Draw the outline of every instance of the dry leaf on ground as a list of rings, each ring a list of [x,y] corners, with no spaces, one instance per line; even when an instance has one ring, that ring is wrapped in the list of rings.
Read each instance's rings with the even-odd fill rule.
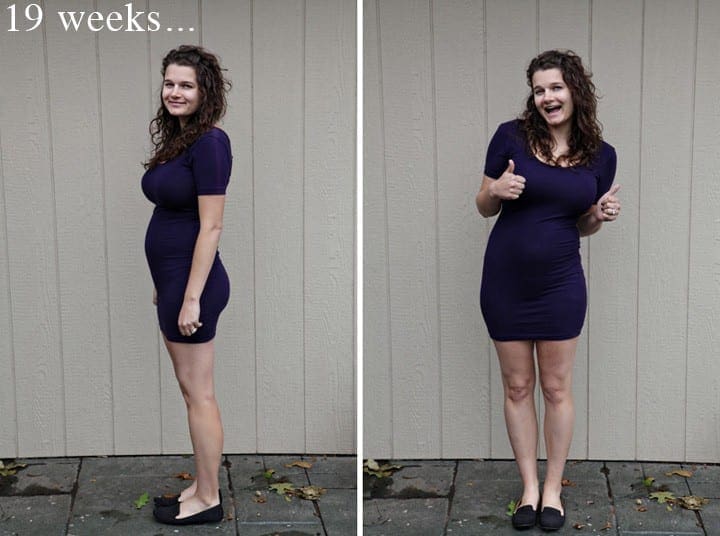
[[[575,487],[576,485],[575,483],[568,479],[562,479],[561,484],[564,487]]]
[[[677,503],[682,507],[691,510],[701,510],[704,505],[709,503],[709,500],[703,497],[692,495],[688,496],[684,496],[677,498]]]
[[[186,472],[181,472],[176,474],[175,473],[174,477],[182,480],[192,480],[194,479],[192,475],[190,473]]]
[[[286,468],[297,467],[303,468],[305,469],[309,469],[311,468],[313,464],[309,462],[305,461],[294,461],[290,463],[285,465]]]
[[[675,475],[687,478],[689,478],[693,476],[693,472],[686,470],[675,470],[666,473],[665,472],[666,476],[671,476]]]

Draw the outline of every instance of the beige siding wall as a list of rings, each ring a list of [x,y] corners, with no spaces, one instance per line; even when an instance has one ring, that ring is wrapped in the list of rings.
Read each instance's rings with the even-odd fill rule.
[[[0,457],[190,452],[183,404],[158,330],[151,300],[152,287],[143,252],[144,233],[152,207],[140,192],[141,163],[149,153],[147,126],[158,104],[160,62],[165,51],[183,42],[201,43],[220,55],[233,85],[224,126],[233,143],[234,160],[220,249],[231,279],[233,295],[218,329],[216,382],[226,433],[226,452],[354,452],[355,418],[353,335],[353,308],[355,113],[355,2],[351,0],[206,0],[134,2],[136,10],[159,11],[162,32],[65,32],[54,17],[57,10],[124,11],[124,1],[47,1],[42,4],[47,18],[43,27],[31,32],[0,32],[1,109],[0,114],[0,351]],[[183,34],[166,31],[167,26],[187,28]]]
[[[720,94],[718,61],[720,6],[715,1],[636,0],[366,0],[365,5],[365,405],[365,456],[405,458],[512,457],[504,426],[501,383],[495,354],[480,315],[478,300],[482,256],[492,223],[477,215],[473,198],[480,184],[487,142],[499,123],[518,116],[526,95],[524,72],[530,58],[549,47],[573,48],[590,66],[602,97],[599,111],[606,139],[617,148],[619,163],[616,181],[622,185],[623,216],[581,244],[589,291],[589,312],[578,350],[574,380],[577,420],[571,458],[654,459],[720,462],[720,152]]]

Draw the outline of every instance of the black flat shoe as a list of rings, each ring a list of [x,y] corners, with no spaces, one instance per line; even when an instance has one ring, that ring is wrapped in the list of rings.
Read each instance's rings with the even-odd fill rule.
[[[539,524],[540,528],[546,531],[553,531],[561,529],[565,522],[565,515],[557,509],[553,507],[546,506],[541,510],[539,517]]]
[[[215,523],[221,521],[225,515],[221,503],[188,517],[177,519],[176,518],[180,511],[180,503],[174,503],[176,504],[164,507],[158,507],[154,509],[153,514],[155,518],[158,522],[170,525],[190,525],[208,523],[212,522]]]
[[[512,516],[512,525],[515,529],[522,530],[531,528],[535,526],[537,518],[537,511],[532,505],[528,504],[516,509]]]
[[[156,507],[164,507],[171,506],[175,504],[179,503],[180,493],[175,495],[166,495],[158,496],[154,497],[154,503]],[[222,503],[222,494],[220,490],[218,490],[220,503]]]

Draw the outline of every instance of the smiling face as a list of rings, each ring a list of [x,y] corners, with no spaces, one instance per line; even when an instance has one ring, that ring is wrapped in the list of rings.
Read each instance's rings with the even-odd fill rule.
[[[574,106],[571,92],[564,80],[559,68],[551,68],[544,70],[538,70],[532,76],[532,88],[535,106],[548,125],[551,130],[570,128],[574,110]]]
[[[162,99],[164,105],[170,114],[178,118],[182,126],[184,126],[188,118],[197,111],[201,103],[202,97],[199,88],[195,69],[190,66],[171,64],[165,69],[165,77],[163,82]]]

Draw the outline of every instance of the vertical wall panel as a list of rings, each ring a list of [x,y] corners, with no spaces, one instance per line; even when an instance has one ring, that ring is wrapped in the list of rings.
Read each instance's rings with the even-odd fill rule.
[[[488,414],[482,410],[489,406],[489,350],[478,303],[478,267],[482,265],[482,248],[478,236],[484,237],[485,225],[476,210],[473,192],[479,188],[486,140],[484,16],[482,2],[433,2],[434,71],[436,92],[437,167],[439,271],[440,348],[442,409],[442,456],[485,457],[490,451]],[[475,395],[468,400],[468,393]]]
[[[21,357],[22,365],[15,368],[15,384],[18,430],[18,450],[26,456],[64,455],[66,444],[62,343],[59,309],[57,252],[53,163],[50,143],[45,45],[43,32],[3,32],[0,36],[0,48],[3,52],[4,91],[0,119],[3,129],[3,170],[9,263],[9,280],[12,291],[13,347],[16,358]]]
[[[392,383],[392,363],[389,295],[390,289],[389,275],[387,199],[384,147],[383,115],[384,111],[382,95],[380,24],[376,0],[366,0],[364,7],[364,83],[363,87],[364,111],[363,169],[364,225],[364,282],[363,286],[364,300],[363,328],[364,332],[363,362],[364,386],[364,449],[368,455],[378,458],[393,458]]]
[[[524,2],[503,3],[490,1],[486,2],[487,52],[487,98],[486,105],[488,118],[486,139],[488,143],[500,123],[516,118],[521,112],[529,90],[525,80],[525,70],[530,59],[537,54],[537,1],[528,0]],[[512,457],[512,450],[507,435],[504,417],[504,398],[501,375],[494,345],[491,349],[490,405],[491,433],[491,457],[507,458]],[[478,173],[483,174],[486,147],[483,146],[481,166]],[[486,222],[488,231],[495,222],[495,217]],[[478,246],[484,251],[485,241]],[[488,339],[488,346],[493,344]]]
[[[642,56],[642,0],[632,1],[617,0],[610,2],[593,2],[593,17],[592,41],[594,81],[601,96],[598,109],[605,140],[616,148],[618,165],[615,182],[622,186],[618,195],[622,203],[622,215],[616,222],[603,225],[601,231],[589,238],[587,275],[589,287],[587,329],[589,341],[589,363],[588,454],[590,458],[626,459],[635,453],[636,407],[637,278],[638,260],[637,255],[640,134],[640,119]],[[627,15],[620,18],[616,15],[621,10]]]
[[[689,221],[692,154],[693,85],[695,58],[695,43],[696,5],[669,1],[646,2],[645,9],[642,122],[639,246],[640,259],[638,281],[639,296],[638,319],[638,387],[637,456],[641,458],[670,459],[683,459],[685,454],[685,405],[686,401],[688,252]]]
[[[305,245],[303,240],[304,166],[303,156],[304,108],[304,2],[264,1],[254,3],[254,27],[262,30],[253,33],[254,92],[255,174],[256,217],[255,223],[257,319],[257,372],[259,451],[267,451],[269,447],[277,445],[281,451],[302,452],[305,446],[304,381],[303,253]]]
[[[305,55],[305,223],[304,227],[305,319],[305,366],[306,450],[310,452],[352,452],[355,416],[355,399],[348,396],[354,389],[353,357],[354,351],[353,323],[354,285],[354,199],[355,47],[355,2],[351,0],[308,0],[305,33],[307,37]]]
[[[251,63],[252,17],[252,3],[248,0],[211,0],[202,2],[202,45],[220,54],[220,60],[233,87],[228,97],[229,107],[221,126],[230,136],[233,154],[232,174],[226,197],[223,229],[219,250],[230,280],[231,288],[230,301],[219,322],[216,340],[216,381],[218,402],[220,406],[225,434],[225,452],[254,452],[257,444],[255,380],[255,305],[254,282],[252,140],[252,67]]]
[[[105,180],[107,261],[109,290],[107,295],[97,298],[107,300],[110,306],[110,348],[112,366],[115,454],[160,452],[162,423],[158,371],[158,343],[156,314],[152,302],[152,283],[144,255],[144,237],[152,208],[139,187],[143,169],[140,163],[148,157],[147,129],[149,121],[156,109],[157,101],[150,104],[150,79],[147,35],[121,31],[117,32],[98,32],[98,71],[99,75],[101,131],[103,174]],[[106,13],[118,8],[116,3],[103,1],[97,3],[97,9]]]
[[[8,236],[6,223],[7,207],[5,192],[4,166],[2,156],[4,149],[7,145],[3,142],[2,126],[0,125],[0,290],[0,333],[4,333],[5,337],[0,337],[0,370],[8,380],[0,391],[0,422],[5,423],[0,429],[0,455],[11,457],[17,456],[17,424],[16,414],[15,363],[13,347],[13,339],[14,335],[11,302],[11,282],[9,272]]]
[[[91,296],[107,296],[107,263],[105,247],[105,204],[100,156],[100,135],[96,34],[83,28],[70,40],[61,25],[47,24],[47,59],[50,97],[51,132],[57,223],[58,261],[65,391],[67,450],[77,454],[104,454],[113,451],[112,393],[109,336],[109,303],[104,299],[87,299]],[[47,13],[63,10],[93,11],[93,1],[83,0],[72,2],[46,2]],[[77,146],[83,147],[83,155],[77,155]]]
[[[390,314],[392,325],[394,450],[396,455],[438,457],[440,452],[439,335],[437,284],[437,208],[434,152],[435,141],[431,55],[430,14],[428,2],[412,1],[400,1],[380,4],[382,56],[383,100],[385,104],[385,152],[387,177],[390,290]]]
[[[720,34],[717,29],[720,18],[720,4],[709,0],[701,0],[699,4],[699,20],[695,88],[691,199],[689,279],[688,344],[687,418],[685,431],[686,449],[685,458],[691,461],[720,460],[720,361],[720,270],[720,158],[717,148],[720,144],[720,88],[716,82],[720,77],[720,64],[717,60],[717,52],[720,48]]]

